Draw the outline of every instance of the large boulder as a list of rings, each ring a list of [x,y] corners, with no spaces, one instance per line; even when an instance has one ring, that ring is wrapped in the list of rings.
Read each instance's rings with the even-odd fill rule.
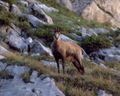
[[[108,62],[115,61],[120,61],[120,48],[113,47],[108,49],[102,49],[98,51],[100,52],[96,53],[100,56],[105,57],[103,59]]]
[[[29,71],[31,69],[28,67],[24,66],[10,65],[11,66],[7,66],[5,70],[6,71],[13,76],[22,76],[24,73]]]
[[[0,60],[2,60],[6,58],[4,57],[8,54],[10,54],[10,50],[9,52],[5,47],[4,48],[2,44],[0,44]]]
[[[21,37],[19,33],[21,32],[17,33],[19,32],[16,32],[16,30],[10,28],[9,30],[8,28],[8,32],[7,41],[10,47],[11,47],[19,51],[25,53],[23,52],[27,52],[28,48],[28,44],[27,44],[25,39],[22,37]]]
[[[0,8],[3,8],[7,10],[8,12],[9,10],[9,4],[0,0]]]
[[[72,40],[72,39],[65,35],[61,34],[59,38],[64,41],[67,41],[75,43],[77,41]]]
[[[27,15],[27,17],[29,21],[32,25],[33,27],[37,27],[42,26],[47,24],[47,23],[41,20],[33,15]]]
[[[57,68],[57,63],[55,61],[51,61],[43,60],[41,62],[43,65],[55,68]],[[60,63],[60,69],[62,69],[62,65]]]
[[[45,13],[45,12],[50,11],[48,12],[52,11],[53,11],[53,10],[43,4],[35,3],[34,3],[30,5],[30,10],[32,14],[41,20],[49,24],[53,24],[53,22],[52,18]],[[44,9],[44,7],[45,7],[45,8]]]
[[[58,12],[58,10],[52,7],[49,7],[44,4],[40,3],[36,3],[36,5],[35,3],[36,9],[42,9],[44,12],[49,13],[54,12]]]
[[[0,55],[4,55],[10,52],[7,50],[7,49],[0,45]]]
[[[12,4],[11,12],[17,15],[21,15],[22,13],[18,6],[14,4]]]
[[[104,90],[99,90],[97,94],[97,96],[113,96],[113,95],[108,93]]]
[[[86,27],[81,27],[79,31],[80,33],[81,31],[81,36],[84,37],[95,35],[97,36],[99,33],[108,33],[110,31],[104,28],[90,28],[88,27],[84,28]]]
[[[45,54],[46,55],[53,56],[51,51],[50,48],[46,47],[40,42],[37,40],[33,40],[33,41],[30,45],[30,51],[34,57],[34,55],[40,55]]]
[[[60,5],[64,6],[68,9],[72,11],[73,11],[73,9],[72,4],[70,0],[57,0],[57,1]]]
[[[31,83],[24,83],[21,77],[19,76],[15,76],[14,79],[7,80],[3,79],[2,79],[0,91],[0,96],[65,96],[57,87],[55,84],[54,80],[48,77],[46,77],[43,75],[42,75],[38,77],[38,72],[34,71],[33,70],[32,76],[31,74],[30,79]]]
[[[39,4],[38,7],[42,9],[47,13],[56,12],[58,12],[58,10],[52,7],[49,7],[44,4]]]
[[[106,22],[110,23],[114,26],[116,27],[120,27],[120,0],[114,0],[116,1],[112,0],[71,0],[73,1],[72,4],[73,9],[76,13],[80,15],[84,18],[88,20],[95,20],[101,23],[106,23]],[[66,1],[68,0],[64,0]]]
[[[29,2],[25,1],[20,0],[19,2],[18,0],[18,3],[26,7],[28,7],[28,3]]]

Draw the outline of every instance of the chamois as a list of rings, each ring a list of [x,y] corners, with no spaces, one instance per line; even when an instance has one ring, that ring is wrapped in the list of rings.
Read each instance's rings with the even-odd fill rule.
[[[63,73],[65,73],[65,60],[71,61],[73,64],[81,74],[84,74],[85,70],[84,71],[84,67],[82,63],[83,56],[82,53],[84,50],[78,45],[74,43],[66,41],[64,41],[59,38],[61,33],[62,32],[58,29],[54,30],[54,39],[51,45],[52,52],[56,62],[57,63],[58,73],[60,73],[59,62],[60,58],[62,62],[62,65]]]

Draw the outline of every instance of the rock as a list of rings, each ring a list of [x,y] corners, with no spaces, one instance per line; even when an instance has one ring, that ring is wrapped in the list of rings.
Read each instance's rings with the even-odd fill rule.
[[[46,54],[50,56],[53,56],[51,51],[50,48],[45,47],[44,45],[37,40],[35,40],[30,44],[30,48],[32,55],[33,53],[33,57],[35,54],[43,55],[41,54]]]
[[[34,77],[37,79],[33,82],[35,83],[24,83],[22,79],[23,78],[21,78],[17,76],[15,76],[14,79],[6,80],[2,80],[0,91],[0,96],[65,96],[57,87],[55,84],[54,80],[49,78],[50,77],[43,78],[43,76],[38,77]],[[34,73],[36,73],[35,71]]]
[[[42,9],[44,12],[49,13],[54,12],[58,12],[58,10],[52,7],[49,7],[44,4],[40,3],[42,4],[38,3],[32,3],[34,4],[30,7],[32,8],[32,6],[36,7],[34,8],[38,10],[38,9]]]
[[[57,68],[57,63],[53,61],[42,60],[41,63],[45,65],[50,67]],[[62,65],[60,63],[60,69],[62,69]]]
[[[51,17],[47,15],[41,6],[43,5],[38,3],[37,4],[35,3],[30,6],[30,7],[32,14],[41,20],[49,24],[53,24],[53,21]],[[45,6],[45,5],[44,4],[44,6]]]
[[[104,64],[100,63],[100,66],[103,68],[107,69],[107,68]]]
[[[98,55],[103,56],[104,56],[104,60],[108,62],[115,61],[120,61],[120,48],[112,47],[113,48],[103,49],[99,50]]]
[[[0,56],[0,60],[6,59],[5,58],[5,56],[1,55]]]
[[[27,44],[31,44],[33,41],[34,40],[30,37],[29,36],[26,40]]]
[[[37,71],[33,71],[30,77],[30,81],[35,83],[35,82],[38,77],[38,72]]]
[[[28,48],[28,46],[24,38],[21,37],[16,31],[17,30],[9,29],[8,31],[9,33],[7,37],[8,41],[8,44],[13,48],[14,48],[19,51],[25,53],[23,52],[27,52]]]
[[[25,1],[20,0],[19,2],[18,0],[18,3],[26,7],[28,7],[28,3],[29,2]]]
[[[5,69],[7,65],[6,63],[0,62],[0,71],[6,70]]]
[[[105,23],[107,22],[112,24],[113,26],[120,27],[120,10],[119,12],[120,6],[120,1],[118,0],[116,0],[114,3],[114,0],[74,0],[72,4],[73,6],[73,10],[78,14],[82,15],[82,17],[88,20],[96,20],[96,21],[101,23]]]
[[[17,15],[21,15],[22,13],[18,6],[14,4],[12,4],[11,12]]]
[[[62,40],[66,41],[75,42],[73,43],[77,42],[73,40],[66,36],[62,34],[61,34],[59,38]]]
[[[15,65],[11,65],[6,68],[7,73],[8,71],[10,75],[11,74],[13,76],[22,76],[24,73],[29,71],[31,69],[25,66],[19,66]]]
[[[111,94],[106,93],[104,90],[99,90],[97,94],[97,96],[114,96]]]
[[[0,7],[6,9],[8,12],[9,10],[9,4],[0,0]]]
[[[99,33],[108,33],[110,31],[104,28],[89,28],[81,27],[79,31],[80,33],[81,31],[82,37],[85,37],[94,35],[98,36]]]
[[[74,33],[71,34],[71,36],[75,39],[73,40],[80,41],[82,40],[82,36],[80,36]]]
[[[90,29],[87,29],[83,27],[80,29],[80,31],[82,35],[82,37],[86,37],[94,35],[97,36],[97,35],[94,30]]]
[[[29,3],[28,4],[38,3],[38,1],[34,0],[25,0]]]
[[[2,46],[0,44],[0,55],[3,55],[4,57],[4,55],[9,53],[9,51]]]
[[[73,7],[71,1],[69,0],[57,0],[57,1],[60,5],[64,6],[71,11],[73,11]]]
[[[41,4],[41,8],[47,13],[55,12],[59,12],[59,10],[52,7],[49,7],[44,4]]]
[[[28,15],[27,17],[30,22],[31,23],[33,27],[39,27],[47,24],[47,23],[43,21],[32,15]]]
[[[45,16],[46,20],[47,18],[47,23],[52,25],[53,23],[54,25],[52,18],[50,16],[46,15]]]

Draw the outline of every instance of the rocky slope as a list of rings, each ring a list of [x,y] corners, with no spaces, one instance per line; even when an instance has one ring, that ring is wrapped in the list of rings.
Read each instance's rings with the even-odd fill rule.
[[[94,0],[96,1],[88,0],[58,0],[53,2],[52,0],[0,0],[0,96],[97,96],[120,96],[120,88],[119,84],[120,76],[120,30],[117,28],[115,28],[109,24],[104,23],[102,22],[114,21],[115,26],[117,25],[119,28],[119,21],[117,20],[119,17],[119,11],[116,15],[118,6],[114,6],[113,1],[105,0],[107,1]],[[83,57],[85,57],[84,64],[86,73],[82,76],[78,73],[76,69],[68,62],[66,62],[66,74],[57,74],[56,68],[56,64],[52,54],[50,46],[53,40],[53,36],[52,32],[56,28],[60,28],[63,30],[63,34],[59,38],[65,41],[77,43],[82,46],[88,55]],[[95,21],[88,21],[93,19],[100,20],[102,24]],[[82,18],[71,11],[74,11],[83,16]],[[65,5],[69,10],[64,7]]]
[[[62,0],[58,0],[62,2],[61,4],[65,4],[63,5],[70,10],[72,10],[76,12],[76,13],[80,15],[84,18],[88,20],[95,20],[102,23],[111,23],[113,26],[120,27],[120,20],[119,22],[120,15],[120,11],[119,13],[120,7],[120,2],[119,0],[113,1],[115,0],[64,0],[64,2]],[[69,3],[64,3],[66,2],[67,2]]]

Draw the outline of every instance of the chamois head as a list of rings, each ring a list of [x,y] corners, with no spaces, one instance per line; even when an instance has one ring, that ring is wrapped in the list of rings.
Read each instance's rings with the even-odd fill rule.
[[[58,28],[57,27],[54,31],[54,40],[58,40],[61,34],[61,32],[62,30]]]

